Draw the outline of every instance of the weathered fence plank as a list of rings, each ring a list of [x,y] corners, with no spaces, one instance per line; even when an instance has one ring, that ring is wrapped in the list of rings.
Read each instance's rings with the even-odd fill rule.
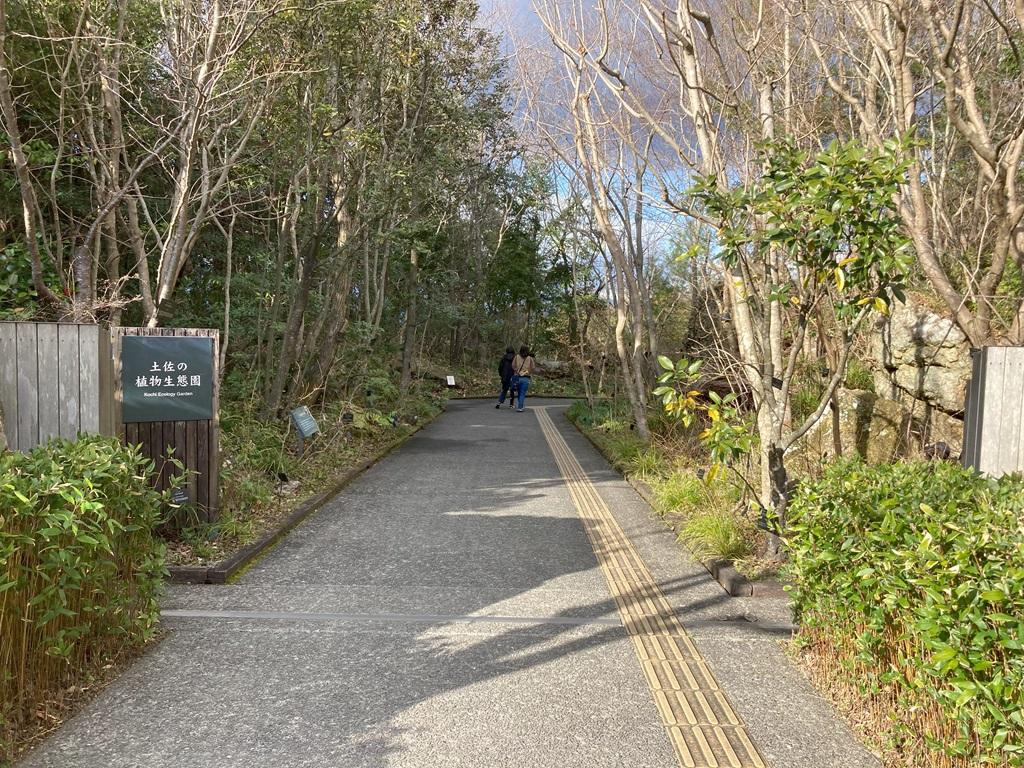
[[[969,386],[965,414],[965,440],[961,461],[964,465],[994,477],[1024,470],[1024,347],[988,347],[973,351],[972,378]]]
[[[36,325],[37,339],[37,369],[38,383],[37,400],[38,422],[38,441],[42,442],[60,435],[59,390],[59,368],[58,325],[53,323],[40,323]]]
[[[986,360],[986,392],[982,407],[982,423],[986,425],[986,434],[980,445],[979,459],[982,467],[995,467],[999,465],[999,450],[1000,422],[1002,415],[1002,398],[989,396],[989,392],[994,390],[1003,391],[1004,377],[1004,357],[1000,348],[990,348],[985,350]]]
[[[1024,467],[1024,455],[1021,450],[1022,436],[1022,411],[1024,411],[1024,350],[1010,349],[1002,349],[1003,376],[1002,391],[1003,395],[1002,416],[999,423],[998,446],[998,466],[1009,471],[1018,468]]]
[[[18,422],[19,441],[16,450],[27,450],[39,443],[38,398],[38,373],[37,336],[35,324],[27,323],[19,323],[16,327],[17,339],[17,398],[19,403]]]
[[[0,323],[0,403],[3,407],[5,432],[9,448],[18,450],[19,440],[18,428],[19,424],[17,390],[17,359],[16,326],[11,323]]]
[[[58,412],[60,437],[74,439],[80,428],[81,403],[79,374],[80,366],[79,330],[77,325],[59,325],[58,330],[58,376],[59,382],[58,391],[59,401]]]
[[[182,458],[194,456],[198,454],[197,448],[198,442],[198,422],[190,421],[186,423],[186,440],[184,454]],[[187,490],[190,499],[195,499],[198,497],[198,492],[199,482],[196,473],[189,473],[188,477]]]
[[[99,326],[79,326],[80,374],[80,431],[93,432],[99,431],[100,411],[98,407],[87,404],[100,404],[100,375],[98,355],[88,355],[87,350],[99,350]]]

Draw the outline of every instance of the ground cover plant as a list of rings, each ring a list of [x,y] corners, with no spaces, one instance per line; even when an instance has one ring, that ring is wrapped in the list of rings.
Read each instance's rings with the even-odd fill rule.
[[[857,718],[867,723],[885,749],[892,765],[917,767],[1024,766],[1024,482],[1020,477],[994,482],[950,463],[908,463],[867,467],[855,461],[832,466],[820,480],[804,484],[793,500],[788,546],[795,608],[801,625],[799,637],[808,666],[822,686],[855,703]]]
[[[0,453],[0,764],[9,759],[25,735],[47,725],[53,710],[61,710],[64,699],[96,677],[110,660],[153,639],[158,616],[157,593],[165,573],[163,544],[154,534],[168,501],[148,484],[149,464],[135,448],[122,446],[114,438],[88,437],[76,442],[54,440],[27,453]]]

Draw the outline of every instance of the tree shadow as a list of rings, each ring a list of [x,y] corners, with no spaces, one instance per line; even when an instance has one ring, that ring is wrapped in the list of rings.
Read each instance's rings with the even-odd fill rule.
[[[576,760],[580,744],[590,745],[607,765],[660,766],[672,755],[630,642],[585,533],[538,430],[513,430],[507,437],[518,455],[507,458],[508,445],[493,435],[463,437],[442,422],[366,473],[244,575],[238,585],[196,592],[222,609],[247,607],[346,614],[395,613],[491,617],[492,622],[265,619],[181,619],[169,623],[169,636],[81,714],[25,759],[23,768],[52,767],[226,765],[382,767],[396,765],[562,765]],[[696,612],[731,599],[724,594],[706,597],[707,576],[691,573],[661,585],[666,595]],[[500,752],[517,743],[541,762]],[[504,617],[534,618],[535,623],[505,623]],[[494,465],[504,468],[499,477],[488,478]],[[522,735],[509,739],[509,729],[522,729]],[[245,606],[247,594],[262,604]]]

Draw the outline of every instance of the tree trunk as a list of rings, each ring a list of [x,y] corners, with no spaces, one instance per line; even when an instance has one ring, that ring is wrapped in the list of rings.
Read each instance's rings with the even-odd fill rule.
[[[233,212],[227,231],[221,230],[226,236],[225,251],[226,263],[225,268],[223,329],[220,344],[219,375],[222,383],[225,372],[227,354],[230,337],[231,284],[233,268],[233,237],[237,214]]]
[[[294,361],[295,352],[308,300],[319,253],[321,233],[318,227],[307,254],[300,262],[300,273],[292,304],[290,308],[275,375],[270,388],[264,410],[264,415],[268,417],[275,415],[281,407],[281,400],[286,379]]]
[[[402,367],[400,383],[400,392],[404,397],[408,392],[411,382],[413,356],[415,351],[417,314],[418,272],[418,254],[414,246],[410,251],[410,260],[409,301],[404,332]]]
[[[766,509],[773,518],[769,520],[769,528],[778,531],[784,531],[786,524],[786,513],[788,502],[788,474],[785,467],[783,449],[774,445],[769,445],[766,450],[762,450],[762,459],[764,463],[762,471],[763,486],[767,478],[766,488],[761,489],[768,492],[762,500]],[[769,531],[766,552],[770,557],[781,557],[781,537]]]

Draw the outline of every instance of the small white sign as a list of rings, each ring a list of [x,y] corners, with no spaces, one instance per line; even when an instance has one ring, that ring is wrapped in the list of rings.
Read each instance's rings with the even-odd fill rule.
[[[453,387],[456,385],[455,378],[454,376],[450,375],[449,374],[446,378],[447,384],[449,387]]]

